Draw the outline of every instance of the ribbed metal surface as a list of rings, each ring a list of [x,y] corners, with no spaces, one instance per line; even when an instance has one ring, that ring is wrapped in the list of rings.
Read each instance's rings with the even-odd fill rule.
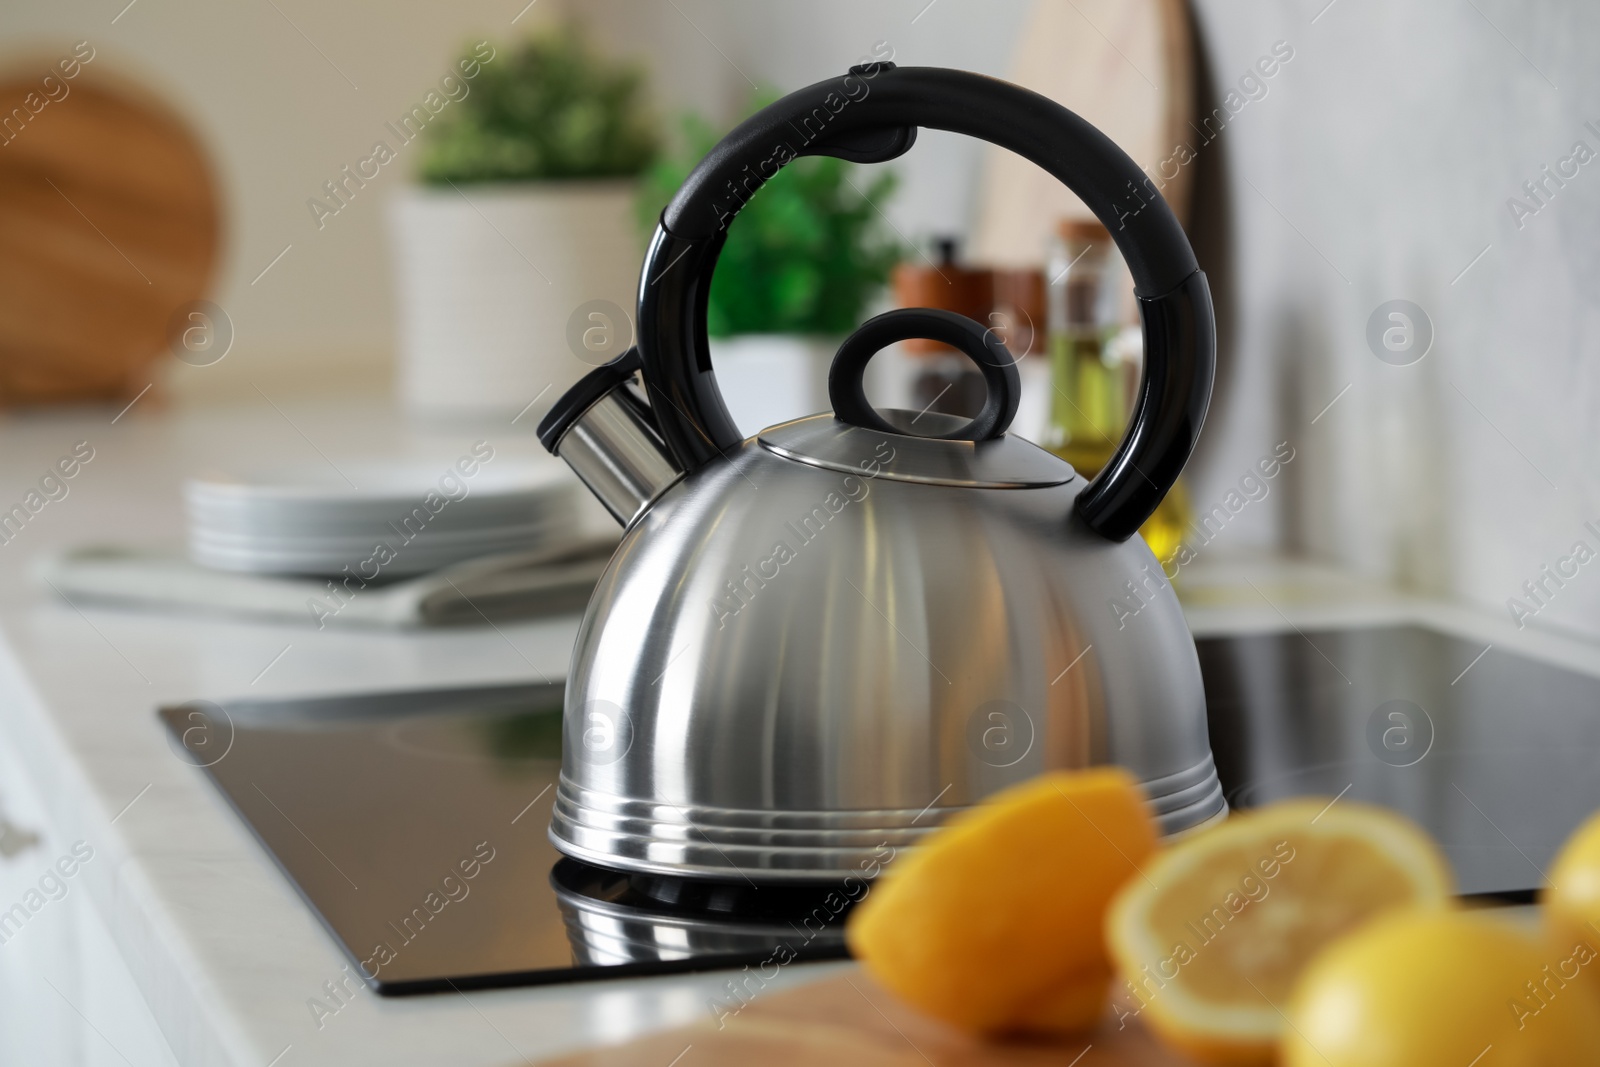
[[[1194,646],[1174,595],[1143,541],[1107,542],[1070,517],[1081,479],[1037,488],[969,488],[893,478],[903,451],[933,446],[971,453],[971,445],[879,434],[867,439],[852,474],[786,458],[752,440],[674,485],[630,528],[596,590],[578,637],[566,699],[562,783],[551,834],[560,849],[588,862],[621,869],[727,878],[813,880],[845,877],[882,847],[910,846],[945,816],[1041,771],[1118,762],[1147,784],[1164,831],[1180,831],[1224,810],[1209,753],[1202,686]]]

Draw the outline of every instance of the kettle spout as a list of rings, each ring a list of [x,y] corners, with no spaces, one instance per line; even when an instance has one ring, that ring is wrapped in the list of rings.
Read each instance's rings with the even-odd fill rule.
[[[589,373],[560,398],[539,425],[538,434],[546,449],[566,462],[585,485],[626,529],[636,522],[662,494],[683,476],[656,427],[647,403],[630,384],[638,364],[637,350],[631,349],[617,359]]]

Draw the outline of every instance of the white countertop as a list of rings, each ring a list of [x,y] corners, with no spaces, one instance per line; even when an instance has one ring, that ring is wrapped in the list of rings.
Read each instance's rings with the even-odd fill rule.
[[[351,632],[70,606],[30,577],[30,561],[53,548],[81,541],[175,539],[181,535],[180,477],[242,457],[313,461],[403,450],[450,459],[481,436],[513,451],[537,448],[528,426],[408,434],[382,414],[330,407],[169,413],[136,412],[111,425],[110,414],[0,419],[0,508],[7,507],[78,440],[89,440],[96,452],[63,499],[49,504],[0,552],[0,747],[22,764],[62,838],[92,843],[96,857],[75,876],[93,901],[179,1064],[191,1064],[514,1064],[586,1045],[618,1041],[654,1028],[709,1018],[708,999],[726,977],[711,974],[393,999],[362,993],[319,1027],[306,1003],[348,960],[202,773],[174,756],[153,713],[157,704],[248,695],[271,696],[525,680],[564,673],[577,617],[432,633]],[[1272,562],[1231,563],[1201,558],[1184,575],[1187,609],[1196,633],[1414,619],[1600,675],[1600,650],[1580,642],[1513,627],[1493,614],[1410,599],[1323,568]],[[790,967],[779,984],[799,982],[848,964]]]

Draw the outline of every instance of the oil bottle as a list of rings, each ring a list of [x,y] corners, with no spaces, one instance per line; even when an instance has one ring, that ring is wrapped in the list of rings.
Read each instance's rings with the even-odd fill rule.
[[[1052,243],[1047,270],[1047,349],[1051,365],[1051,416],[1042,445],[1069,462],[1081,476],[1092,477],[1108,463],[1128,424],[1142,368],[1142,335],[1127,313],[1125,271],[1106,228],[1096,220],[1072,219],[1062,222]],[[1180,479],[1139,531],[1157,558],[1164,563],[1177,549],[1191,515],[1186,493]]]

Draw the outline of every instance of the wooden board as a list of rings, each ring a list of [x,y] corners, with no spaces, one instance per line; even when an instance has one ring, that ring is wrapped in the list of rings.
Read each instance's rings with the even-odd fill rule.
[[[706,1023],[658,1033],[626,1044],[582,1052],[543,1062],[542,1067],[742,1067],[755,1063],[768,1067],[956,1067],[1190,1067],[1191,1063],[1164,1050],[1134,1022],[1121,1029],[1111,1010],[1099,1029],[1081,1036],[1041,1043],[993,1043],[967,1038],[906,1008],[857,969],[795,990],[758,996],[719,1029],[708,1010]]]
[[[0,143],[0,405],[116,400],[131,397],[151,381],[150,364],[168,352],[171,320],[180,307],[204,295],[218,254],[218,198],[204,153],[179,120],[135,90],[82,73],[72,80],[53,79],[54,92],[67,94],[42,105],[41,78],[52,67],[42,60],[0,77],[0,116],[10,117]]]
[[[1185,0],[1038,0],[1022,31],[1008,78],[1064,105],[1104,132],[1153,177],[1181,222],[1186,222],[1194,167],[1173,165],[1174,148],[1195,139],[1188,129],[1194,113],[1194,61],[1190,18]],[[1061,219],[1093,217],[1077,196],[1034,165],[1000,148],[990,148],[985,156],[971,258],[983,264],[1010,267],[1040,266],[1045,260],[1045,241]]]

